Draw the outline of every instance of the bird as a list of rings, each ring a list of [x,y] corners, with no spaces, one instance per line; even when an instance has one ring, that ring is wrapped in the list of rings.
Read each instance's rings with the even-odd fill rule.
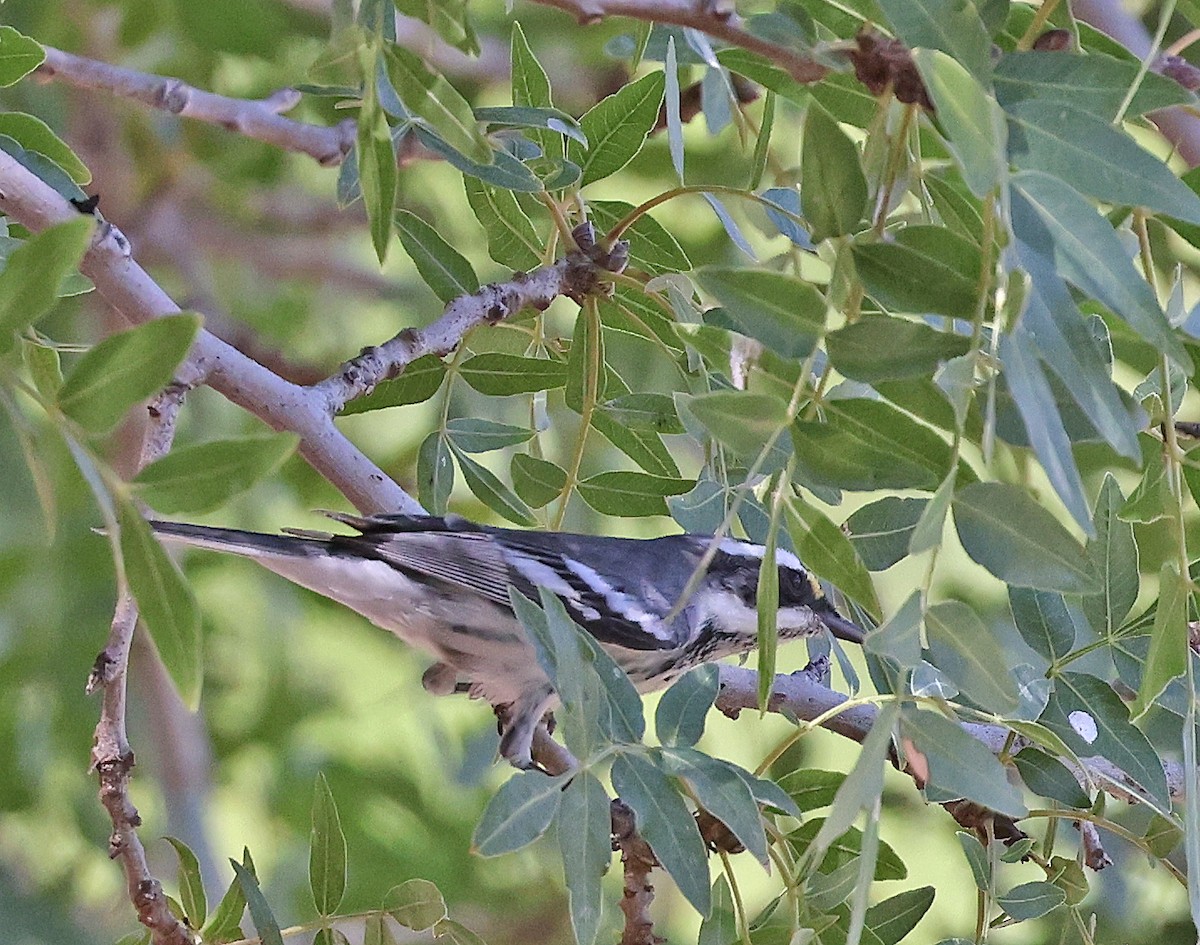
[[[510,588],[536,601],[540,587],[558,597],[574,621],[604,647],[641,693],[663,688],[695,666],[750,651],[758,644],[757,588],[765,547],[737,539],[688,534],[643,539],[515,529],[477,524],[461,517],[388,514],[365,516],[327,512],[332,519],[356,530],[356,535],[297,529],[273,534],[155,520],[148,523],[162,540],[247,557],[289,580],[348,607],[437,660],[422,676],[425,689],[438,695],[462,690],[493,705],[501,722],[500,756],[518,768],[532,768],[531,748],[536,726],[556,702],[555,692],[512,608]],[[844,640],[861,644],[865,631],[837,612],[811,573],[792,552],[778,548],[778,629],[781,640],[831,633]]]

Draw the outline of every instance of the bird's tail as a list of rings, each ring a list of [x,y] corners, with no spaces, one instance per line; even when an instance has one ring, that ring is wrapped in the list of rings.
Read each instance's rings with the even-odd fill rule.
[[[276,535],[207,526],[151,520],[149,524],[156,534],[163,539],[197,547],[254,558],[309,557],[327,552],[328,542],[315,533],[306,536]]]

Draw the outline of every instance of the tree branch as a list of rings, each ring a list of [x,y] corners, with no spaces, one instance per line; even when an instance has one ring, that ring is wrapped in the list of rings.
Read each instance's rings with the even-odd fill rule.
[[[614,799],[610,805],[613,829],[614,846],[620,853],[624,871],[624,888],[620,907],[626,918],[620,945],[657,945],[664,940],[655,936],[649,910],[654,898],[654,888],[649,879],[650,872],[658,863],[652,849],[637,831],[634,812],[619,799]]]
[[[763,56],[788,72],[800,83],[820,82],[829,72],[828,68],[794,50],[762,38],[746,30],[735,13],[732,0],[532,0],[537,3],[562,10],[576,17],[582,25],[596,24],[608,16],[619,16],[691,28]]]
[[[335,166],[342,163],[354,143],[356,124],[353,119],[347,119],[332,127],[307,124],[282,117],[281,113],[290,110],[300,101],[300,93],[293,89],[283,89],[262,100],[235,99],[200,90],[178,79],[153,75],[77,56],[45,45],[46,58],[35,74],[47,80],[58,80],[80,88],[106,91],[179,116],[215,125],[288,151],[306,154],[323,166]]]

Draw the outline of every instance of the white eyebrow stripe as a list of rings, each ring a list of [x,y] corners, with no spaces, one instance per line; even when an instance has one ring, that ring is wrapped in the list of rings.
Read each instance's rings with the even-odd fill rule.
[[[761,561],[765,553],[765,546],[739,541],[735,539],[723,539],[719,545],[719,550],[730,555],[756,559]],[[808,574],[807,569],[795,554],[785,548],[776,548],[776,559],[777,565]]]

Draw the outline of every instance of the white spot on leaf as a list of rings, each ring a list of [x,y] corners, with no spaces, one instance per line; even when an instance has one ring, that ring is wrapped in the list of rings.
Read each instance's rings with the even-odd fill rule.
[[[1086,712],[1077,709],[1069,714],[1068,721],[1075,732],[1085,741],[1089,744],[1095,743],[1098,733],[1097,726],[1093,716]]]

